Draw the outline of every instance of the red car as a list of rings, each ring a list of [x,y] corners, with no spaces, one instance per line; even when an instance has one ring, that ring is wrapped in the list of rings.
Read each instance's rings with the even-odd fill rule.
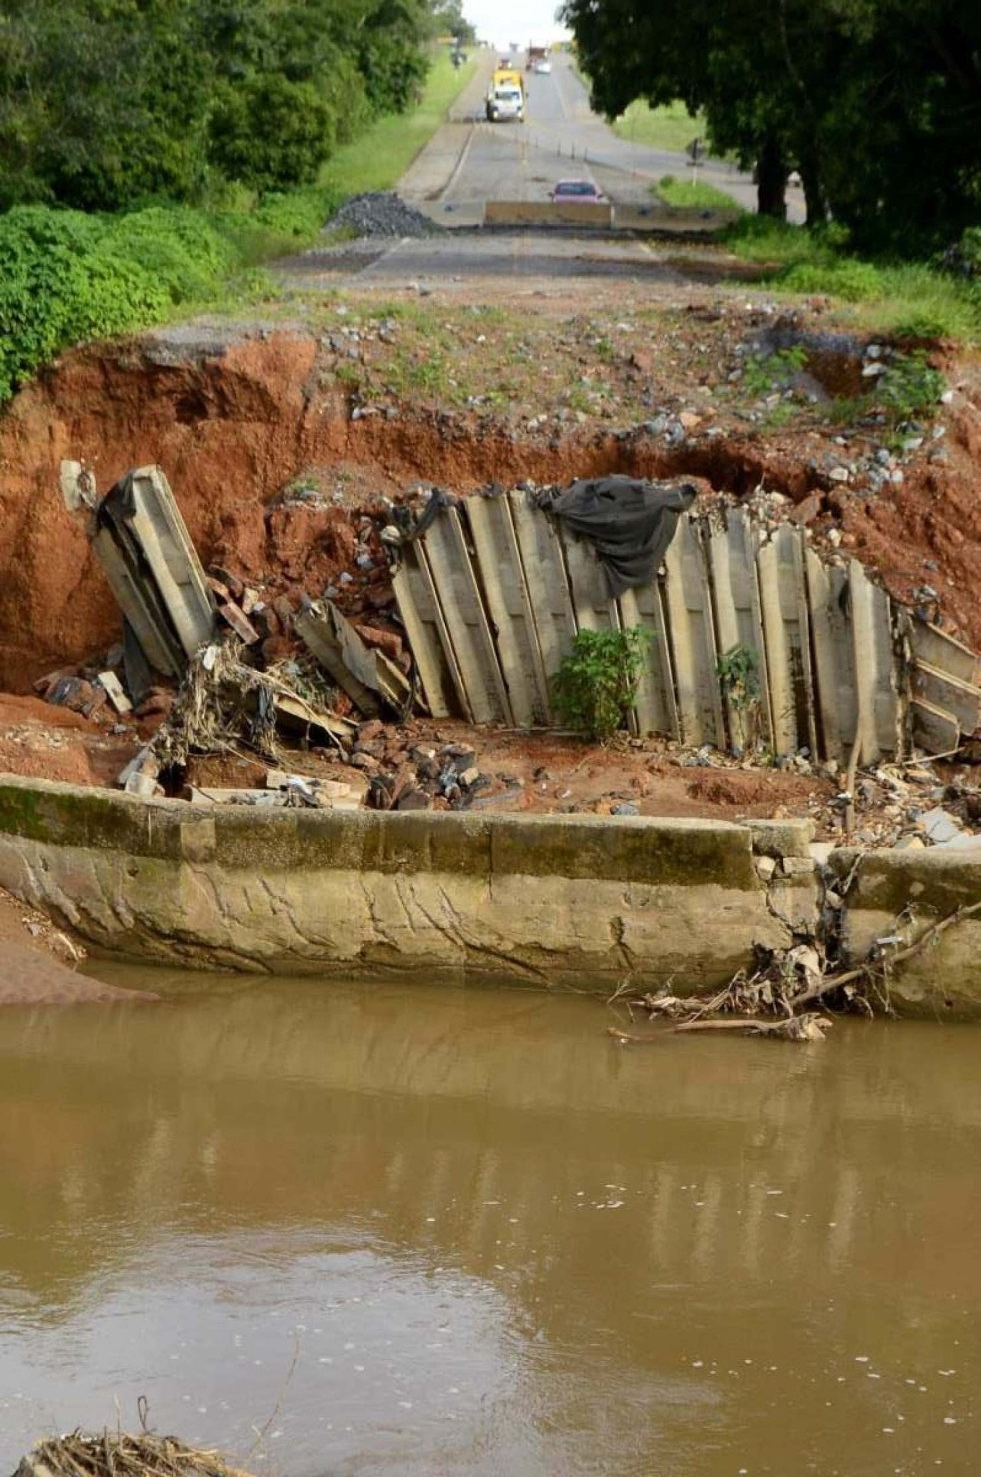
[[[552,202],[567,203],[605,203],[606,197],[593,182],[580,179],[570,180],[559,180],[550,191],[549,198]]]

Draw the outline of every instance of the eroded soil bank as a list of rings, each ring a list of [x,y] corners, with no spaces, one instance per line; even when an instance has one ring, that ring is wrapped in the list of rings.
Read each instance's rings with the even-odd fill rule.
[[[970,645],[981,646],[981,609],[973,596],[981,545],[977,466],[981,447],[981,373],[975,357],[928,345],[948,387],[943,397],[897,424],[870,391],[869,370],[910,349],[851,331],[820,301],[787,310],[746,286],[700,285],[694,275],[655,301],[642,283],[591,284],[588,315],[568,284],[554,291],[539,282],[509,293],[477,283],[471,299],[407,287],[293,299],[289,323],[197,325],[67,355],[14,401],[0,419],[0,689],[0,769],[29,776],[108,785],[166,714],[169,697],[159,694],[132,719],[101,711],[87,718],[40,701],[30,690],[43,674],[102,664],[120,632],[119,612],[89,546],[83,523],[65,511],[57,488],[60,461],[84,459],[102,491],[130,468],[154,462],[164,469],[205,566],[226,569],[258,590],[266,607],[263,658],[287,657],[289,609],[327,591],[351,619],[387,640],[400,639],[377,533],[391,500],[417,497],[433,484],[460,494],[526,482],[562,485],[577,477],[610,472],[696,479],[703,503],[723,495],[753,499],[765,518],[799,521],[826,558],[859,557],[889,588]],[[820,838],[841,838],[840,776],[829,769],[775,770],[715,755],[696,758],[657,740],[595,748],[549,734],[523,735],[419,721],[375,739],[377,762],[395,765],[412,745],[472,744],[496,788],[495,806],[521,810],[719,817],[809,815]],[[896,790],[867,777],[857,798],[860,841],[872,845],[898,830]],[[257,783],[249,758],[201,761],[197,779],[212,786]],[[949,769],[928,774],[926,804],[942,799]]]

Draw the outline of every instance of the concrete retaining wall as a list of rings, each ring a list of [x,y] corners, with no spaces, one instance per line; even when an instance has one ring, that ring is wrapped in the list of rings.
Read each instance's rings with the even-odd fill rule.
[[[102,949],[143,959],[251,971],[353,975],[420,972],[427,980],[493,978],[610,992],[626,977],[640,989],[669,982],[678,994],[719,986],[751,962],[753,945],[786,946],[793,928],[815,929],[819,898],[806,821],[726,823],[617,817],[348,812],[201,807],[49,782],[0,776],[0,885],[70,925]],[[842,937],[848,961],[863,959],[876,940],[898,934],[910,941],[955,910],[981,901],[981,857],[951,847],[921,852],[832,852],[827,870],[845,896]],[[903,1014],[981,1018],[981,912],[941,934],[936,943],[890,973],[890,1001]]]
[[[782,947],[791,937],[783,919],[813,924],[816,898],[805,824],[754,828],[698,821],[581,816],[543,817],[293,810],[266,813],[231,806],[205,811],[176,801],[145,801],[122,793],[6,777],[0,779],[0,885],[57,916],[104,949],[145,959],[292,973],[425,972],[427,978],[492,976],[608,992],[624,977],[645,988],[672,980],[675,989],[692,991],[722,984],[750,961],[753,942]],[[794,853],[780,869],[774,909],[754,863],[754,831],[757,851]]]
[[[848,961],[864,959],[878,939],[898,937],[912,943],[934,925],[962,908],[981,903],[981,856],[955,847],[937,847],[921,851],[879,851],[862,853],[845,848],[832,853],[828,863],[832,873],[846,889],[842,939]],[[888,985],[889,1000],[900,1014],[947,1018],[981,1017],[981,912],[940,933],[932,944],[890,971]]]

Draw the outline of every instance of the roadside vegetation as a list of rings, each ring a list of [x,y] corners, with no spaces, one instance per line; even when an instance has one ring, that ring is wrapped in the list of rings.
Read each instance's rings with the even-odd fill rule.
[[[953,260],[941,254],[922,261],[906,260],[893,253],[864,258],[850,249],[847,231],[830,224],[819,230],[810,230],[745,212],[721,234],[721,241],[739,258],[759,264],[770,287],[784,294],[833,299],[842,319],[900,338],[917,339],[953,338],[972,344],[981,340],[981,231],[967,232]],[[962,264],[963,249],[974,253]]]
[[[678,101],[653,107],[640,97],[631,102],[612,122],[613,131],[622,139],[659,150],[683,153],[696,138],[704,139],[705,129],[704,118],[692,117],[684,103]]]
[[[452,26],[454,7],[404,6],[417,14],[417,31],[391,37],[392,56],[385,62],[371,51],[321,50],[319,132],[291,138],[289,113],[311,102],[307,91],[290,91],[297,62],[271,50],[272,7],[261,0],[248,9],[258,33],[228,42],[220,65],[228,69],[235,55],[251,80],[243,92],[212,74],[211,142],[195,135],[195,123],[170,118],[170,102],[144,102],[145,147],[131,134],[117,137],[106,60],[89,55],[89,48],[116,42],[116,62],[130,54],[128,38],[97,15],[112,16],[115,7],[84,4],[40,20],[26,0],[0,19],[0,148],[11,163],[0,187],[0,400],[5,401],[44,364],[70,345],[138,330],[205,308],[229,308],[269,294],[270,284],[257,267],[275,257],[310,245],[348,194],[391,187],[435,130],[476,63],[453,67],[448,50],[429,40],[433,28]],[[62,82],[46,83],[35,53],[66,64],[71,47],[70,23],[79,25],[79,54],[107,84],[81,105],[82,119],[72,118]],[[286,114],[273,110],[281,151],[272,153],[262,129],[250,130],[271,109],[252,95],[262,88],[277,89]],[[326,77],[334,63],[347,81],[332,122],[326,99],[340,82]],[[208,4],[185,5],[168,44],[175,45],[190,14],[203,18]],[[152,0],[144,15],[165,23],[167,6]],[[296,15],[338,10],[326,2],[320,6],[296,5]],[[303,29],[292,42],[298,53],[314,44]],[[60,121],[61,135],[48,144],[43,126]],[[371,47],[383,46],[384,28],[375,24]],[[242,126],[234,135],[232,111]],[[187,152],[199,151],[192,168]]]
[[[683,180],[669,174],[664,176],[651,189],[651,193],[670,207],[719,211],[731,216],[744,213],[732,196],[700,180]]]

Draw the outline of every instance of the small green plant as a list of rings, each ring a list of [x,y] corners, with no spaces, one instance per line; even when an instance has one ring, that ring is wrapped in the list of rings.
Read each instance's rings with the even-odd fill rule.
[[[575,635],[571,651],[563,660],[552,681],[553,697],[558,714],[573,728],[593,740],[604,740],[626,724],[635,699],[649,634],[643,626],[625,629],[600,631],[582,629]]]
[[[758,720],[762,692],[759,654],[754,648],[738,643],[717,658],[716,671],[721,691],[728,711],[730,738],[733,748],[741,750],[755,743],[758,736]]]
[[[717,658],[716,671],[724,697],[735,708],[746,709],[759,699],[761,690],[759,674],[759,656],[755,649],[742,644],[736,644]]]
[[[893,422],[898,424],[932,411],[937,405],[946,386],[943,375],[929,364],[924,352],[918,351],[894,359],[878,380],[875,399],[885,408]]]
[[[799,344],[764,355],[756,354],[746,357],[743,370],[743,385],[751,395],[760,396],[788,387],[793,378],[803,369],[807,361],[807,351]]]

